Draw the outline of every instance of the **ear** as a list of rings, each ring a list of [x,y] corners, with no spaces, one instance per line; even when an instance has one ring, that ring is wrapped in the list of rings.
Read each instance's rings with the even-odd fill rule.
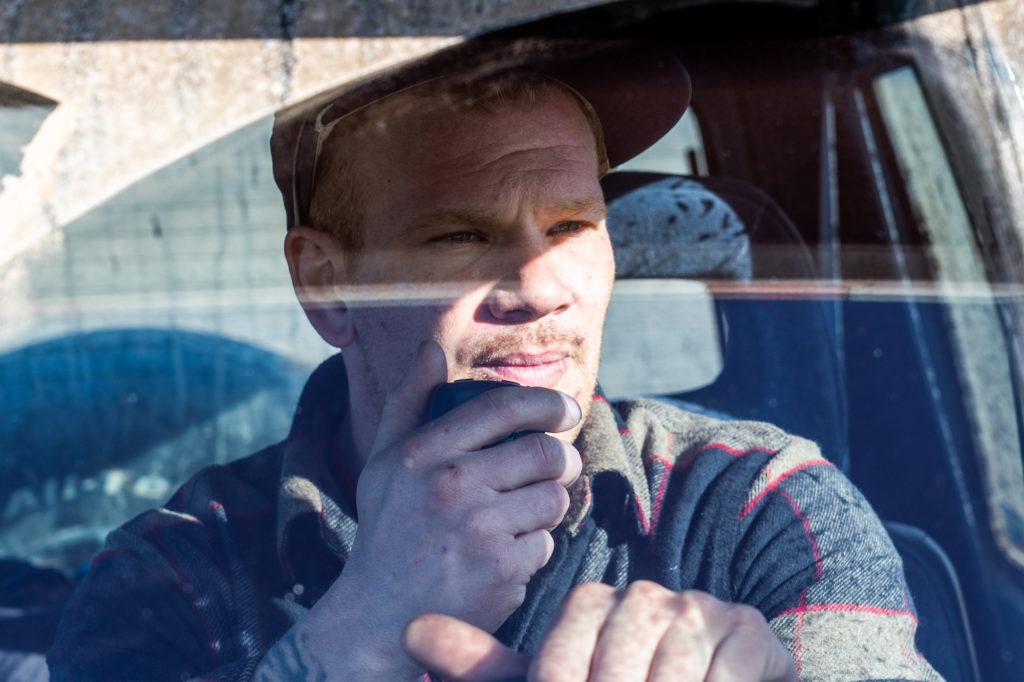
[[[285,239],[284,250],[295,292],[310,322],[322,338],[332,346],[343,348],[351,344],[355,337],[350,313],[344,302],[338,297],[336,285],[343,281],[344,255],[333,236],[323,231],[303,226],[296,226],[289,229]]]

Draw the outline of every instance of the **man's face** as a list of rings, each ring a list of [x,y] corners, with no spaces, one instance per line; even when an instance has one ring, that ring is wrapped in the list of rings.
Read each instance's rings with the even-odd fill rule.
[[[363,182],[365,247],[347,262],[346,282],[355,337],[344,353],[355,398],[382,405],[384,393],[399,382],[423,339],[434,339],[446,353],[450,380],[465,378],[509,380],[528,385],[555,388],[573,396],[587,412],[597,377],[602,327],[614,277],[614,260],[607,230],[594,136],[577,102],[567,93],[551,88],[540,93],[534,105],[503,104],[491,112],[465,111],[453,113],[422,99],[404,98],[399,114],[372,124],[355,164]],[[359,304],[363,285],[385,285],[401,296],[436,297],[427,304]]]

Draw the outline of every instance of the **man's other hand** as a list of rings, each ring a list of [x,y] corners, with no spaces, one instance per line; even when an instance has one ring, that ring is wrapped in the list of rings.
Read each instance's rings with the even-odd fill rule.
[[[462,682],[486,682],[524,676],[531,682],[736,681],[740,680],[786,682],[796,679],[794,660],[768,626],[761,613],[750,607],[722,602],[705,593],[694,591],[674,592],[652,582],[639,581],[620,591],[599,583],[582,584],[570,594],[536,656],[513,653],[487,633],[448,616],[426,615],[413,620],[404,631],[403,644],[410,657],[445,678]]]

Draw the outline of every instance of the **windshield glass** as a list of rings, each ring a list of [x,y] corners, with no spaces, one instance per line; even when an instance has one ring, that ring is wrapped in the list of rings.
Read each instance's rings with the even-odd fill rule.
[[[307,379],[343,345],[316,323],[311,297],[296,293],[299,256],[281,254],[287,228],[299,225],[300,183],[284,184],[269,151],[284,119],[307,115],[316,132],[317,180],[345,165],[331,160],[329,108],[341,100],[357,112],[423,81],[465,72],[490,77],[531,53],[603,50],[630,40],[685,67],[692,93],[666,87],[662,102],[689,98],[685,112],[656,143],[612,166],[596,190],[614,259],[607,316],[585,315],[577,343],[597,338],[594,367],[604,402],[643,398],[722,422],[767,422],[818,445],[822,457],[857,485],[896,543],[919,612],[946,613],[943,630],[919,628],[917,647],[946,679],[1014,679],[1024,667],[1024,467],[1021,393],[1024,381],[1024,17],[1013,0],[993,0],[927,12],[910,3],[561,2],[540,10],[530,2],[482,3],[476,12],[396,12],[383,6],[344,13],[323,3],[284,3],[279,11],[234,15],[227,9],[93,13],[70,3],[58,22],[25,2],[0,15],[5,42],[0,76],[0,565],[0,648],[27,679],[48,679],[42,662],[68,597],[113,529],[168,500],[203,467],[227,464],[288,439]],[[436,282],[464,284],[473,265],[446,279],[440,266],[498,233],[496,211],[454,215],[461,229],[432,235],[432,271],[393,265],[405,234],[366,248],[345,304],[368,321],[400,310],[410,339],[428,308],[459,300]],[[455,378],[523,378],[520,355],[488,345],[472,356],[491,369]],[[586,229],[589,194],[579,193],[558,232]],[[408,180],[424,202],[443,206],[444,188],[421,177]],[[661,510],[658,489],[636,504],[650,527]],[[400,137],[398,124],[382,117],[379,150]],[[401,356],[404,345],[382,333],[377,348]],[[570,243],[579,262],[600,263],[578,240]],[[398,190],[380,209],[404,216]],[[464,112],[455,105],[436,122],[439,130]],[[289,147],[300,176],[301,141]],[[510,333],[521,344],[553,341]],[[548,263],[538,254],[516,271]],[[604,285],[588,278],[587,294]]]

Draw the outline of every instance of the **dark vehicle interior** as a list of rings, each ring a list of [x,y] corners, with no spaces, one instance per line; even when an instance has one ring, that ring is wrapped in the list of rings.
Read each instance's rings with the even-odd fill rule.
[[[973,2],[615,3],[510,28],[496,35],[625,39],[659,42],[678,55],[695,84],[691,109],[699,134],[683,147],[666,142],[675,164],[613,172],[604,182],[608,204],[664,180],[689,179],[722,200],[734,211],[749,241],[749,276],[684,266],[673,272],[631,273],[631,277],[700,279],[713,299],[723,353],[722,371],[712,383],[665,397],[729,418],[763,419],[816,441],[830,459],[853,479],[882,517],[904,561],[921,622],[917,646],[947,680],[1017,680],[1024,668],[1024,567],[1006,547],[1024,547],[1024,501],[1006,503],[993,481],[1020,478],[1021,376],[1015,350],[1021,294],[1001,295],[999,286],[1020,283],[1021,239],[1002,198],[1008,190],[987,154],[998,133],[977,125],[976,101],[984,98],[958,68],[963,56],[913,27]],[[250,344],[174,329],[116,329],[61,338],[0,356],[0,401],[9,412],[0,423],[0,510],[39,508],[62,489],[43,491],[41,482],[94,477],[112,466],[160,473],[178,483],[198,465],[196,455],[183,459],[175,455],[217,449],[237,457],[284,436],[290,414],[265,419],[268,405],[293,405],[310,368]],[[41,573],[27,570],[21,556],[0,564],[0,650],[44,652],[69,588],[102,537],[64,537],[60,550],[47,557],[62,571]],[[966,228],[959,233],[936,227],[915,183],[911,152],[893,112],[906,101],[920,101],[940,146],[917,159],[944,158]],[[103,501],[104,485],[145,489],[145,477],[105,484],[78,505],[108,505],[102,521],[110,524],[139,510],[115,496]],[[56,404],[69,416],[60,430],[49,415]],[[961,251],[971,251],[973,269],[949,264],[962,263]],[[250,146],[251,132],[236,136]]]

